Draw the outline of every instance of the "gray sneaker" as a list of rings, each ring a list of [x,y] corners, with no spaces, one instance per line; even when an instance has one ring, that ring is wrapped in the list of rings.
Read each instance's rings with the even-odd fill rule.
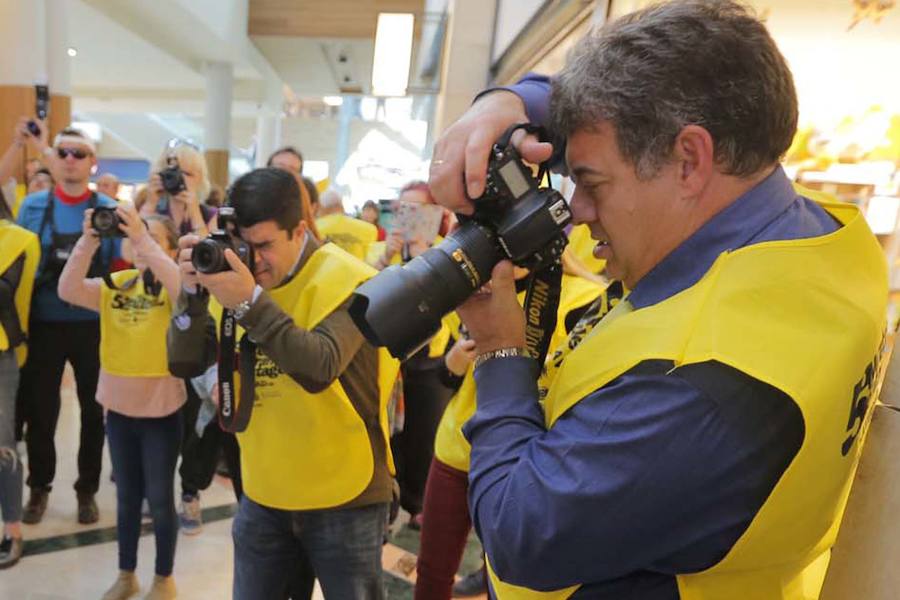
[[[190,494],[183,494],[181,504],[181,509],[179,513],[179,520],[182,531],[187,535],[194,535],[199,534],[202,530],[202,515],[199,496]]]
[[[16,564],[22,556],[24,544],[22,538],[13,538],[6,535],[0,543],[0,569],[10,568]]]

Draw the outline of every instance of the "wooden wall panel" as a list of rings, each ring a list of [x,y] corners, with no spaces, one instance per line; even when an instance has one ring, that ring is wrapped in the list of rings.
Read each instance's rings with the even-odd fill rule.
[[[222,187],[222,189],[226,189],[229,182],[229,152],[226,150],[208,150],[204,153],[207,165],[209,181]]]
[[[35,104],[35,92],[33,86],[6,86],[0,86],[0,153],[4,152],[12,142],[14,128],[20,116],[34,116]],[[71,100],[69,96],[51,95],[51,102],[49,111],[50,131],[49,141],[52,145],[53,136],[60,130],[69,125],[71,118]],[[20,182],[24,182],[24,165],[27,159],[23,151],[21,161],[18,161],[12,175]]]
[[[248,35],[264,35],[345,38],[374,38],[378,12],[410,12],[418,14],[424,12],[424,0],[305,0],[301,2],[294,0],[250,0]]]

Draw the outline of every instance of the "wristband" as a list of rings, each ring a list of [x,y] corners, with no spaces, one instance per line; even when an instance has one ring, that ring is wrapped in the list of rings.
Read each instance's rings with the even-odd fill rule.
[[[485,362],[493,359],[515,357],[531,357],[527,349],[522,347],[507,347],[479,354],[474,361],[474,368],[476,369]]]

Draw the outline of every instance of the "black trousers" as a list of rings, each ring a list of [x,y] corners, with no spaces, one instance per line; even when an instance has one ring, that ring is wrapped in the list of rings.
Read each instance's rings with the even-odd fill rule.
[[[236,497],[239,502],[242,495],[242,485],[239,448],[235,434],[223,431],[215,419],[206,426],[201,437],[197,435],[195,424],[202,401],[189,381],[185,381],[187,392],[187,399],[182,409],[184,415],[185,431],[182,447],[182,454],[179,472],[182,483],[182,493],[195,495],[209,486],[215,474],[221,452],[227,465]]]
[[[432,361],[430,368],[418,369],[403,365],[404,417],[404,429],[392,438],[391,445],[397,470],[397,478],[400,489],[400,505],[408,512],[413,515],[423,511],[425,487],[434,451],[434,441],[438,426],[445,408],[453,393],[441,380],[438,361]]]
[[[39,322],[31,321],[29,336],[29,357],[21,373],[18,404],[23,408],[28,459],[28,472],[27,485],[33,488],[50,488],[55,477],[56,461],[55,435],[60,409],[60,386],[66,361],[72,364],[74,372],[81,415],[80,440],[77,461],[79,475],[74,487],[78,493],[94,494],[98,490],[102,465],[102,450],[104,442],[103,410],[96,400],[96,391],[99,373],[99,348],[100,334],[99,321],[57,322]]]

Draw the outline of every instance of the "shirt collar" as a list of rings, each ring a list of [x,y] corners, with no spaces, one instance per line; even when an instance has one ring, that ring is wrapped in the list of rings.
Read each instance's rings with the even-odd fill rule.
[[[629,296],[630,303],[637,309],[653,305],[686,289],[700,280],[721,253],[748,245],[754,237],[782,214],[798,197],[782,168],[778,166],[770,175],[713,217],[659,263],[637,283]]]
[[[313,251],[317,249],[319,246],[307,230],[304,234],[304,240],[295,262],[288,274],[284,279],[277,287],[280,287],[286,284],[296,276],[308,260]]]

